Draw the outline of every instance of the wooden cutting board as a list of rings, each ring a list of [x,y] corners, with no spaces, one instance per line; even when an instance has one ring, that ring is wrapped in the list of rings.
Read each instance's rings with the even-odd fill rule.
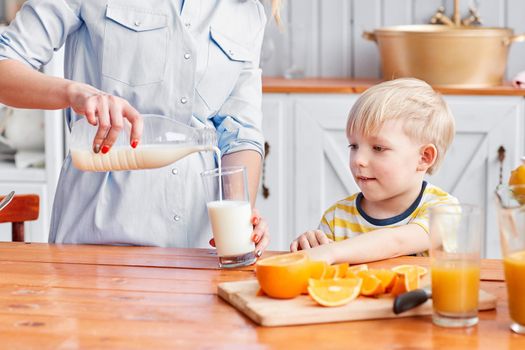
[[[256,295],[259,289],[258,280],[247,280],[249,281],[227,282],[218,285],[218,295],[258,324],[264,326],[280,326],[358,320],[404,317],[419,315],[432,315],[432,303],[430,299],[423,304],[399,315],[395,315],[392,310],[393,306],[393,297],[387,295],[379,298],[369,298],[361,296],[345,305],[338,307],[324,307],[319,305],[306,294],[295,298],[282,300]],[[479,310],[489,310],[496,308],[496,297],[480,289],[479,302]]]

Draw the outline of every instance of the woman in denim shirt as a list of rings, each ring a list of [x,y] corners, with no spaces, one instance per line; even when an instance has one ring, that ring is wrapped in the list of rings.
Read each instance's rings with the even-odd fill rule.
[[[244,164],[247,168],[252,206],[257,192],[264,141],[261,131],[261,73],[259,59],[266,18],[262,4],[256,0],[28,0],[0,38],[0,102],[15,107],[49,109],[66,108],[66,118],[69,126],[77,119],[85,116],[91,125],[99,125],[93,144],[94,151],[105,153],[110,150],[126,118],[132,125],[130,145],[137,148],[142,132],[142,114],[161,114],[195,127],[215,126],[224,166]],[[210,232],[200,174],[202,170],[216,166],[212,152],[193,153],[168,167],[145,171],[105,172],[82,172],[73,167],[69,153],[63,165],[54,202],[49,241],[57,243],[78,243],[198,247],[207,247]],[[65,79],[48,76],[35,71],[50,61],[54,52],[65,44]],[[268,244],[268,229],[265,221],[258,218],[254,208],[254,239],[258,256]],[[278,16],[279,0],[272,0],[272,8]]]

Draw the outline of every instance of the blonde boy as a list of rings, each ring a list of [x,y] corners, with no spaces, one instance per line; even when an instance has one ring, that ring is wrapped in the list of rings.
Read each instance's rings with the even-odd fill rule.
[[[357,263],[426,252],[430,246],[428,223],[428,208],[445,203],[457,203],[457,199],[423,180],[426,174],[431,174],[437,169],[454,137],[454,119],[445,101],[426,83],[417,79],[404,78],[381,83],[365,91],[359,98],[349,113],[346,130],[350,151],[350,170],[361,191],[337,202],[324,213],[318,230],[305,232],[290,244],[291,251],[306,249],[311,258],[331,263],[344,262]]]

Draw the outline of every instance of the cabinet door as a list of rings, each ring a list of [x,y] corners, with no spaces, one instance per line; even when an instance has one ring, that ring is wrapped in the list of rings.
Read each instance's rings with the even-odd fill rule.
[[[49,220],[48,215],[45,214],[49,212],[47,205],[48,201],[47,190],[46,184],[37,184],[15,183],[10,184],[0,183],[0,193],[6,194],[13,190],[14,190],[16,194],[36,194],[40,196],[39,218],[35,221],[29,221],[24,224],[25,238],[25,242],[48,242]],[[0,226],[0,241],[11,241],[11,223],[2,223]]]
[[[348,145],[345,133],[347,115],[351,107],[357,98],[357,95],[337,95],[295,95],[291,102],[293,107],[294,119],[295,147],[293,151],[296,155],[295,162],[295,181],[294,186],[295,192],[294,215],[295,221],[293,237],[305,231],[317,228],[324,210],[338,200],[358,190],[349,170]]]
[[[263,173],[257,199],[256,206],[269,224],[271,239],[269,248],[273,250],[288,250],[290,242],[289,233],[292,228],[292,223],[289,219],[292,214],[289,205],[290,197],[286,181],[290,176],[290,163],[292,139],[290,129],[292,118],[287,101],[289,96],[277,94],[265,94],[263,100],[263,130],[268,150],[263,168]],[[267,190],[266,197],[263,189],[264,185]]]
[[[506,183],[510,174],[510,170],[518,164],[520,156],[523,155],[523,121],[524,113],[522,97],[482,96],[445,96],[447,101],[456,119],[456,135],[454,141],[437,173],[429,178],[429,181],[442,188],[455,196],[462,202],[479,205],[485,215],[485,219],[482,224],[485,235],[484,246],[485,258],[497,258],[501,256],[500,251],[494,192],[500,180],[500,164],[498,160],[498,150],[502,145],[505,150],[505,158],[502,171],[502,181]]]

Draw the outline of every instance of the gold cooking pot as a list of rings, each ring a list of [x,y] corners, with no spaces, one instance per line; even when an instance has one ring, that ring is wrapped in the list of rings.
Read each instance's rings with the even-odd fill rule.
[[[377,42],[381,57],[383,76],[386,80],[401,77],[414,77],[424,80],[433,85],[437,85],[465,87],[481,87],[501,85],[506,65],[509,48],[513,42],[525,41],[525,34],[514,35],[512,29],[506,28],[476,27],[456,27],[441,25],[407,25],[380,28],[370,32],[363,32],[363,38]]]

